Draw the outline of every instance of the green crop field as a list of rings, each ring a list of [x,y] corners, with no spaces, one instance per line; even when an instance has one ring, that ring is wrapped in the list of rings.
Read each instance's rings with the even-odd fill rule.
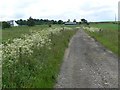
[[[57,76],[59,72],[60,66],[61,65],[64,54],[64,52],[68,45],[70,38],[75,34],[77,30],[76,29],[77,26],[73,28],[72,26],[71,28],[68,26],[52,25],[52,27],[48,27],[48,25],[41,25],[39,26],[30,27],[24,26],[14,27],[2,30],[2,44],[3,42],[2,49],[3,55],[2,70],[3,74],[2,75],[2,84],[3,88],[53,88],[54,85],[56,81]],[[64,30],[63,28],[64,26]]]
[[[90,26],[96,27],[108,30],[118,30],[118,24],[106,23],[101,23],[97,24],[90,24]]]
[[[87,31],[87,33],[98,41],[102,44],[107,48],[115,53],[120,56],[120,53],[118,52],[118,48],[120,48],[120,46],[118,44],[118,33],[119,35],[118,29],[118,25],[117,24],[105,23],[101,23],[103,24],[100,23],[98,24],[90,24],[90,27],[96,27],[102,29],[102,31],[100,32],[91,32]]]

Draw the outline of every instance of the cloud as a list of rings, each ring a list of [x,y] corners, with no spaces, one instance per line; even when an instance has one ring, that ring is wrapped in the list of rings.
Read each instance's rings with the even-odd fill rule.
[[[11,0],[2,0],[0,4],[0,20],[9,20],[14,19],[16,20],[22,18],[22,19],[26,19],[30,17],[31,15],[34,18],[45,18],[58,20],[61,19],[63,20],[72,19],[70,20],[77,19],[79,22],[81,18],[85,18],[89,21],[113,20],[114,20],[114,17],[115,13],[118,14],[118,0]]]

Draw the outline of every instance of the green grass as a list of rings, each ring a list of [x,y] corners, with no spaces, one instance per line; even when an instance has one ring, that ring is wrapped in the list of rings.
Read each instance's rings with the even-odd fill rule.
[[[49,54],[43,54],[45,55],[49,55],[45,57],[48,58],[45,60],[48,60],[44,63],[43,68],[45,70],[40,70],[40,73],[38,77],[39,77],[37,81],[35,81],[34,86],[35,87],[40,87],[45,88],[47,87],[52,88],[54,86],[57,76],[59,72],[60,66],[62,62],[64,54],[65,49],[66,49],[68,44],[71,37],[72,36],[75,34],[75,31],[66,31],[62,32],[60,35],[56,35],[50,38],[52,38],[52,48],[53,46],[52,50],[48,51],[45,52]]]
[[[118,46],[118,33],[119,35],[117,24],[93,24],[89,26],[96,27],[103,29],[103,31],[101,32],[88,32],[87,30],[87,33],[98,41],[102,44],[107,48],[118,55],[119,56],[120,56],[120,52],[119,54],[118,49],[120,46]]]
[[[9,39],[12,40],[12,39],[21,37],[23,33],[24,34],[29,33],[30,30],[40,30],[45,28],[49,28],[48,25],[42,25],[38,26],[30,27],[26,26],[22,26],[7,28],[2,30],[2,40],[0,41],[5,42]]]
[[[3,68],[2,72],[5,74],[2,77],[3,84],[3,88],[53,88],[54,84],[55,86],[56,79],[58,75],[60,68],[61,62],[62,64],[65,49],[69,46],[68,45],[70,39],[76,32],[76,30],[68,30],[70,31],[64,30],[66,31],[62,31],[60,34],[51,36],[50,37],[52,41],[51,49],[50,50],[46,47],[40,48],[33,48],[34,53],[30,56],[24,55],[20,56],[23,57],[18,60],[21,62],[18,62],[11,67],[3,65],[2,70]],[[29,33],[30,28],[31,29],[40,30],[43,28],[49,28],[46,26],[36,26],[34,27],[16,27],[11,29],[13,30],[6,29],[6,31],[3,31],[5,36],[9,36],[4,38],[3,37],[4,41],[6,41],[10,38],[11,39],[18,37],[20,37],[21,34]],[[56,25],[55,27],[57,27]],[[15,36],[12,36],[13,35]],[[27,63],[29,64],[26,64]]]
[[[26,26],[22,26],[7,28],[2,30],[2,37],[0,38],[0,42],[6,42],[8,39],[13,40],[14,38],[18,38],[22,36],[22,34],[30,33],[28,32],[31,30],[41,30],[46,28],[46,29],[50,27],[47,25],[36,25],[38,26],[30,27]],[[68,26],[64,25],[52,25],[52,27],[69,27],[73,29],[74,29],[80,25],[66,25]]]
[[[101,28],[107,30],[118,30],[118,24],[106,23],[101,23],[103,24],[100,23],[98,24],[90,24],[90,26],[95,27]]]

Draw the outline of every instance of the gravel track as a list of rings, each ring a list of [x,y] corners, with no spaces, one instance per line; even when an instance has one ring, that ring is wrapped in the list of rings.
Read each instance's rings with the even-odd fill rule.
[[[108,50],[99,43],[93,39],[81,29],[74,35],[69,44],[69,45],[68,49],[66,49],[63,63],[61,67],[60,73],[58,77],[57,82],[55,86],[55,88],[118,88],[118,57],[112,53],[112,52]]]

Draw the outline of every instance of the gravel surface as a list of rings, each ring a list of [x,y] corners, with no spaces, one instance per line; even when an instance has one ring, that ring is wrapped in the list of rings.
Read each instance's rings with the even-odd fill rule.
[[[81,29],[74,35],[69,44],[69,46],[68,48],[65,52],[64,60],[62,65],[61,68],[60,73],[58,77],[57,82],[55,86],[55,88],[118,88],[118,57],[112,53],[112,52],[108,50],[99,43],[97,42],[89,36]]]

